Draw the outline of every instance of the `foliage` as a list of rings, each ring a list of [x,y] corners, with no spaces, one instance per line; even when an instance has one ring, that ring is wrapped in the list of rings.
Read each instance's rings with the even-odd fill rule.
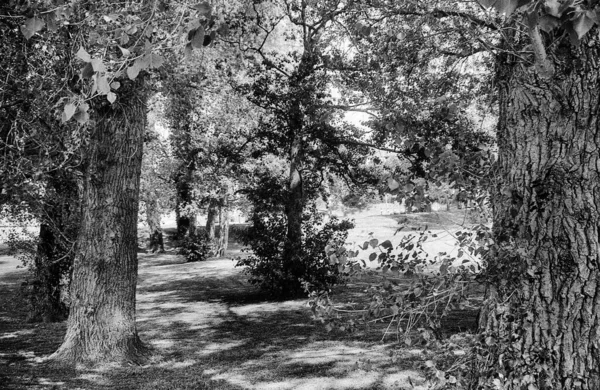
[[[325,252],[326,245],[342,245],[347,236],[347,231],[354,226],[350,221],[340,221],[334,218],[327,222],[323,222],[323,217],[318,213],[314,203],[309,207],[305,207],[302,217],[302,238],[300,244],[289,242],[286,233],[287,220],[284,210],[286,192],[281,178],[266,175],[262,177],[255,190],[248,194],[254,206],[251,218],[251,224],[242,240],[244,244],[249,246],[252,252],[250,256],[238,259],[237,266],[244,266],[250,277],[250,282],[259,286],[277,296],[292,296],[300,294],[306,289],[314,289],[327,290],[341,280],[338,267],[328,262]],[[293,257],[286,257],[286,245],[293,245]]]
[[[284,250],[287,240],[285,233],[286,220],[284,214],[256,213],[252,216],[252,225],[244,239],[244,244],[249,245],[252,251],[250,256],[238,259],[237,266],[246,266],[246,271],[250,276],[249,281],[277,296],[285,297],[297,295],[308,289],[326,290],[341,281],[341,275],[337,266],[330,264],[325,253],[325,247],[332,244],[337,245],[343,242],[347,236],[347,231],[353,227],[353,223],[346,221],[339,221],[335,218],[325,223],[322,222],[322,217],[317,213],[315,208],[309,209],[304,213],[302,246],[296,247],[293,258],[284,258]]]
[[[351,308],[339,307],[334,304],[328,292],[316,291],[311,292],[310,304],[314,315],[325,323],[328,329],[356,330],[361,324],[368,327],[375,323],[388,322],[383,337],[393,333],[408,346],[442,339],[441,320],[454,310],[477,309],[480,305],[478,301],[480,277],[492,242],[490,229],[484,225],[477,225],[472,228],[454,233],[457,250],[456,255],[441,253],[431,258],[423,248],[423,242],[438,236],[425,228],[417,228],[415,232],[403,236],[395,247],[389,239],[381,242],[373,236],[356,250],[348,249],[344,246],[327,248],[329,261],[339,266],[345,274],[356,276],[361,274],[376,275],[380,282],[372,284],[365,292],[364,302],[354,302]],[[374,269],[369,269],[365,259],[357,260],[360,251],[368,253],[368,261],[378,264]]]
[[[206,239],[206,238],[200,235],[190,235],[178,240],[176,245],[177,249],[177,254],[184,256],[187,262],[192,262],[203,261],[207,259],[210,255],[211,250],[210,243]]]

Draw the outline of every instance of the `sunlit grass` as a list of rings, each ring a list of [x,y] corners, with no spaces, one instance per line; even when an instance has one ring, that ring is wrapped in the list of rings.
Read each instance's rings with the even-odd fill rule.
[[[187,263],[182,258],[170,252],[166,254],[140,254],[137,312],[138,328],[141,339],[152,347],[155,354],[147,365],[88,369],[80,371],[50,366],[41,362],[41,358],[53,352],[61,344],[66,324],[26,324],[26,305],[18,289],[25,271],[16,269],[18,261],[10,257],[2,257],[0,268],[0,388],[19,389],[213,389],[425,389],[423,377],[419,367],[428,358],[422,348],[401,348],[393,336],[380,343],[381,334],[327,332],[321,324],[313,320],[305,299],[279,301],[271,299],[247,283],[241,269],[235,268],[232,259],[211,259],[205,262]],[[370,233],[386,237],[397,228],[397,216],[357,216],[357,228],[350,234],[358,242]],[[368,284],[368,280],[357,280],[338,290],[349,299]],[[391,351],[402,358],[391,361]]]

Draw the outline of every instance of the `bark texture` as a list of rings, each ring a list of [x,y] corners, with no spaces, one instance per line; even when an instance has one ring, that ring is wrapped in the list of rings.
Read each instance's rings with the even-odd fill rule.
[[[575,389],[600,389],[600,217],[600,125],[598,118],[600,107],[600,46],[595,28],[578,48],[564,42],[553,53],[555,73],[549,80],[541,77],[514,58],[506,57],[499,63],[500,114],[498,130],[499,158],[496,175],[497,184],[493,196],[496,251],[488,266],[490,289],[480,325],[485,332],[488,358],[476,388],[481,388],[499,374],[505,389],[535,388],[560,390]]]
[[[78,245],[74,261],[70,313],[64,342],[50,358],[57,361],[91,364],[99,362],[140,362],[147,352],[139,339],[135,322],[137,269],[137,217],[143,141],[146,118],[146,104],[142,81],[122,87],[118,102],[111,106],[99,106],[97,121],[92,133],[88,154],[88,164],[84,186],[82,220]]]

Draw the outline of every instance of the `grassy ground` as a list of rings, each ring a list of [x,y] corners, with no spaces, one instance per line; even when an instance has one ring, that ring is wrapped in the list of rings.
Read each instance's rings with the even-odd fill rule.
[[[0,389],[348,389],[424,389],[423,363],[432,357],[420,347],[400,348],[394,338],[386,338],[383,343],[379,332],[353,334],[326,332],[323,326],[312,319],[305,300],[272,301],[248,284],[241,270],[229,259],[213,259],[198,263],[187,263],[171,251],[164,254],[140,254],[138,293],[138,326],[140,337],[154,349],[155,357],[145,366],[120,368],[102,367],[91,370],[60,369],[48,365],[42,360],[60,345],[65,329],[65,323],[49,324],[26,324],[26,305],[18,290],[26,271],[15,268],[18,263],[13,257],[0,256]],[[358,229],[352,233],[362,240],[362,228],[378,227],[380,234],[390,234],[390,230],[381,228],[382,223],[389,223],[393,232],[398,216],[383,216],[373,219],[368,216],[357,216]],[[338,299],[349,298],[366,287],[365,280],[358,280],[340,289]],[[239,254],[239,247],[234,244],[231,256]]]

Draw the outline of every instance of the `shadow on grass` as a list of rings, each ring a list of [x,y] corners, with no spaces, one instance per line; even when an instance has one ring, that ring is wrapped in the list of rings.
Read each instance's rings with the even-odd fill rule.
[[[0,304],[0,388],[7,389],[223,389],[358,389],[401,388],[407,377],[418,378],[419,374],[409,368],[416,358],[408,356],[401,364],[391,364],[387,353],[389,346],[364,341],[346,334],[327,333],[321,325],[312,321],[305,299],[276,301],[247,283],[245,275],[228,260],[212,260],[196,263],[185,263],[181,257],[170,254],[140,256],[137,312],[139,336],[155,350],[155,356],[149,365],[117,368],[100,368],[84,370],[61,369],[39,362],[39,358],[50,354],[61,344],[66,324],[25,324],[26,312],[23,298],[19,294],[19,285],[24,271],[1,275],[0,280],[0,295],[9,299]],[[366,359],[380,366],[380,370],[356,370],[356,361]]]

